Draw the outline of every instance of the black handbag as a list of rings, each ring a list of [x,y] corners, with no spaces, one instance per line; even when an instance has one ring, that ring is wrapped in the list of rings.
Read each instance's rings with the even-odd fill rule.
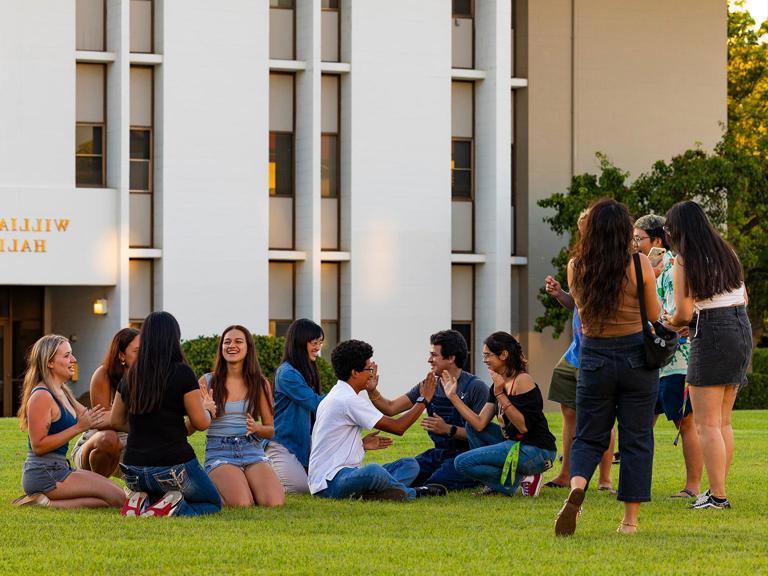
[[[645,366],[649,369],[660,369],[671,362],[679,345],[679,338],[676,332],[668,329],[657,321],[652,323],[648,321],[644,299],[644,286],[639,255],[635,252],[633,259],[636,274],[641,317],[644,339],[643,343],[645,356]]]

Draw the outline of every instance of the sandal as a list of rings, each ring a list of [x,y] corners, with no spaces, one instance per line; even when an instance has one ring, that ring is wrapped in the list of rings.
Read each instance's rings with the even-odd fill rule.
[[[610,485],[601,485],[603,486],[598,486],[598,491],[608,492],[607,493],[612,496],[616,496],[617,495],[617,491]]]
[[[631,524],[621,521],[617,529],[617,533],[622,534],[635,534],[637,531],[637,524]]]
[[[679,492],[675,494],[670,496],[670,498],[675,499],[682,499],[697,498],[697,494],[686,488],[682,488]]]
[[[547,488],[568,488],[568,485],[564,485],[558,484],[553,481],[547,481],[543,486]]]
[[[558,515],[555,526],[555,532],[556,536],[570,536],[575,532],[577,519],[580,514],[585,495],[585,491],[580,488],[573,488],[570,493]]]

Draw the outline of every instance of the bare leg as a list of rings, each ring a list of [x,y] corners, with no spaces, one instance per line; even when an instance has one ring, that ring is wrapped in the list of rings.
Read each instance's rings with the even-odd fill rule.
[[[238,467],[229,464],[225,464],[217,467],[208,474],[221,495],[224,506],[235,507],[249,507],[254,503],[248,481],[243,471]]]
[[[679,422],[675,423],[680,430],[683,446],[683,452],[686,469],[686,483],[685,488],[695,494],[699,494],[701,487],[701,481],[703,470],[703,458],[698,434],[692,414],[688,414]]]
[[[571,407],[561,404],[560,406],[563,419],[562,442],[563,440],[563,460],[561,470],[558,476],[550,481],[555,484],[563,486],[568,486],[570,478],[570,453],[575,433],[576,421],[576,411]]]
[[[111,430],[107,430],[98,432],[88,439],[81,449],[80,462],[83,470],[89,470],[108,478],[117,471],[122,448],[119,438],[116,432]]]
[[[721,430],[725,446],[726,458],[725,477],[727,477],[733,459],[734,451],[734,440],[732,424],[732,412],[735,401],[738,388],[737,386],[725,386],[721,415]]]
[[[640,502],[624,502],[624,515],[618,531],[624,534],[633,534],[637,531],[638,517],[640,506]]]
[[[725,386],[696,387],[691,386],[689,391],[692,403],[694,419],[702,448],[703,458],[709,481],[709,488],[712,495],[718,498],[726,498],[725,482],[727,462],[726,445],[723,437],[722,424],[722,419],[725,391]]]
[[[111,481],[94,472],[82,470],[76,470],[67,477],[64,481],[57,484],[56,488],[46,493],[52,507],[70,508],[85,507],[121,507],[125,501],[125,495],[122,489]]]
[[[598,488],[604,488],[612,490],[611,470],[615,445],[616,432],[615,428],[612,428],[611,433],[609,446],[602,456],[599,466],[599,475]]]
[[[285,494],[281,483],[270,464],[263,462],[248,466],[245,471],[245,475],[256,503],[258,506],[277,507],[283,506],[285,502]]]

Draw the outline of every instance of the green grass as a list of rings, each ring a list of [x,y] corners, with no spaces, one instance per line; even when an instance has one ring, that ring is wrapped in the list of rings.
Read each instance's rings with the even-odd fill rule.
[[[656,431],[653,501],[641,508],[640,533],[631,538],[614,533],[622,514],[621,504],[604,493],[590,492],[574,538],[555,539],[552,524],[565,496],[565,491],[543,489],[540,498],[474,497],[469,491],[405,504],[321,500],[306,496],[290,496],[284,509],[227,510],[216,516],[179,519],[123,519],[115,510],[73,511],[11,507],[9,502],[20,493],[21,468],[26,449],[26,439],[13,419],[0,419],[0,574],[118,574],[122,576],[165,573],[191,575],[268,573],[419,574],[459,575],[464,574],[768,574],[766,539],[768,532],[768,413],[762,411],[735,412],[736,456],[728,483],[732,511],[690,511],[685,502],[667,499],[683,485],[682,449],[673,447],[674,427],[661,419]],[[384,462],[428,448],[427,435],[415,427],[389,450],[371,453],[371,460]],[[560,415],[550,414],[553,431],[559,438]],[[202,455],[203,434],[192,439],[198,455]],[[617,483],[618,466],[612,472]]]

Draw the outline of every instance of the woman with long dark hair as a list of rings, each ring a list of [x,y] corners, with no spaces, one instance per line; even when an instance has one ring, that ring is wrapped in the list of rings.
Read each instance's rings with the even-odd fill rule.
[[[568,281],[582,321],[582,347],[576,399],[576,434],[571,451],[571,491],[558,516],[555,528],[556,535],[572,535],[588,483],[609,443],[614,422],[618,419],[619,429],[620,473],[617,499],[624,502],[624,515],[618,529],[620,533],[630,534],[636,531],[640,503],[650,500],[653,447],[653,420],[659,380],[659,370],[646,368],[637,279],[633,259],[633,222],[626,206],[612,199],[605,198],[596,201],[590,208],[568,265]],[[641,296],[644,300],[648,318],[659,318],[660,310],[653,268],[645,254],[639,254],[642,283]]]
[[[711,224],[701,207],[692,200],[675,204],[667,213],[665,230],[677,255],[673,268],[673,280],[676,310],[667,321],[671,327],[684,327],[690,322],[689,330],[691,346],[686,378],[693,407],[693,418],[698,432],[710,488],[696,499],[693,509],[716,509],[731,508],[726,493],[726,480],[734,449],[731,415],[738,387],[746,383],[746,371],[751,359],[752,345],[751,325],[746,310],[748,300],[742,267],[736,253]]]
[[[493,381],[487,401],[480,413],[476,413],[463,402],[457,392],[457,380],[446,371],[441,378],[447,397],[472,428],[467,428],[471,446],[482,442],[488,444],[474,448],[457,456],[454,462],[456,470],[468,477],[481,482],[490,490],[511,496],[521,487],[524,496],[537,496],[542,484],[540,475],[552,466],[556,455],[556,443],[543,412],[543,399],[539,387],[527,372],[527,363],[520,344],[511,334],[499,331],[490,335],[484,342],[482,356]],[[495,415],[501,427],[490,425]],[[491,439],[495,436],[497,441],[478,441],[483,438]]]
[[[211,397],[216,405],[216,417],[208,428],[204,467],[216,486],[226,506],[251,506],[255,503],[262,506],[283,506],[285,498],[282,486],[274,472],[262,446],[262,439],[271,439],[274,433],[271,385],[262,373],[253,337],[245,327],[233,324],[224,330],[220,339],[213,371],[202,376],[199,382],[204,397]]]
[[[320,378],[316,363],[324,338],[322,327],[310,320],[302,318],[295,321],[289,326],[285,339],[285,346],[282,361],[275,374],[275,397],[274,438],[267,445],[267,454],[284,488],[287,493],[309,493],[307,472],[311,445],[311,435],[317,408],[323,397]]]
[[[121,513],[125,516],[191,516],[218,512],[221,508],[221,500],[216,488],[200,465],[192,448],[187,441],[187,427],[184,416],[189,417],[190,427],[199,430],[206,430],[215,415],[216,405],[211,401],[204,404],[196,377],[184,358],[180,343],[180,328],[175,318],[167,312],[153,312],[144,321],[140,335],[140,346],[138,358],[119,387],[113,403],[111,421],[113,428],[129,432],[122,468],[126,485],[132,492]]]
[[[92,406],[100,405],[108,408],[105,417],[105,427],[98,429],[94,428],[85,432],[78,440],[72,452],[72,460],[75,468],[92,471],[106,477],[119,473],[119,463],[125,448],[128,435],[124,432],[117,432],[109,427],[111,406],[119,383],[137,358],[139,346],[139,331],[133,328],[123,328],[115,334],[102,363],[95,371],[90,381],[90,398]]]
[[[126,497],[118,486],[102,476],[90,471],[72,469],[66,458],[69,441],[88,429],[101,427],[104,422],[105,409],[98,405],[88,409],[76,401],[66,382],[72,379],[76,362],[69,341],[64,336],[49,334],[39,339],[32,347],[24,379],[21,406],[18,413],[20,428],[28,431],[28,453],[23,467],[22,485],[26,495],[13,501],[15,505],[36,505],[67,508],[121,507]]]

